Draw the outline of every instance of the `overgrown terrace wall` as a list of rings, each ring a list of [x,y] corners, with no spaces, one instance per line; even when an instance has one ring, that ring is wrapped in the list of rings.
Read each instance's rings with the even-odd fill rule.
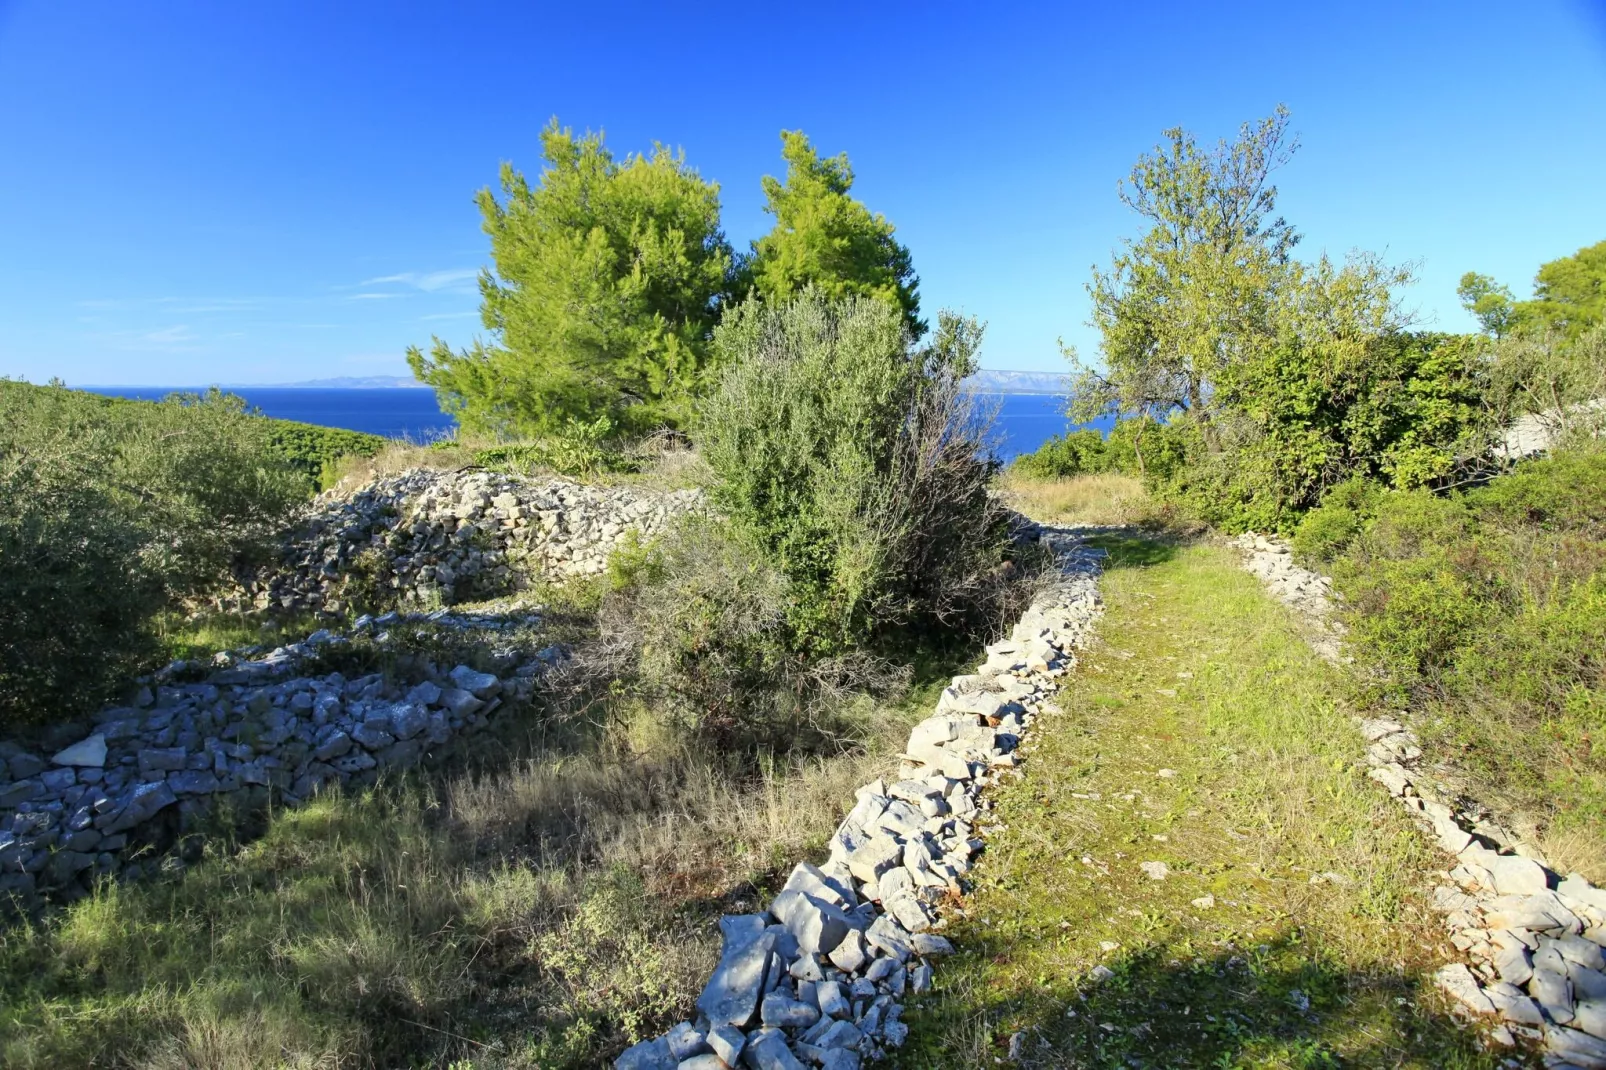
[[[1102,608],[1097,589],[1097,557],[1073,538],[1045,528],[1040,538],[1056,552],[1063,570],[973,674],[954,678],[933,714],[912,730],[897,782],[876,781],[859,789],[852,810],[832,838],[827,860],[797,866],[766,912],[722,917],[723,955],[696,1004],[696,1017],[628,1050],[616,1061],[617,1070],[714,1070],[741,1065],[766,1070],[798,1070],[805,1066],[852,1070],[902,1044],[908,1029],[900,1020],[903,994],[930,986],[935,957],[951,951],[935,904],[958,888],[982,844],[991,804],[981,790],[1015,768],[1039,706],[1056,688]]]
[[[354,603],[384,608],[399,605],[447,605],[511,593],[531,578],[562,578],[603,572],[609,553],[629,531],[644,537],[660,532],[674,516],[702,507],[701,491],[658,493],[623,487],[595,487],[559,479],[531,479],[482,471],[451,472],[412,470],[398,476],[377,480],[350,494],[321,494],[285,545],[281,560],[242,582],[245,600],[262,608],[344,612]]]
[[[1367,749],[1368,774],[1411,812],[1450,859],[1445,882],[1434,890],[1433,903],[1465,961],[1440,969],[1435,980],[1467,1014],[1484,1019],[1498,1042],[1513,1045],[1519,1037],[1544,1049],[1548,1065],[1606,1069],[1606,893],[1576,873],[1563,877],[1549,868],[1541,852],[1495,821],[1488,811],[1459,792],[1446,789],[1427,764],[1415,733],[1401,721],[1374,717],[1358,721]],[[1342,630],[1329,620],[1331,581],[1294,563],[1287,544],[1251,533],[1234,540],[1247,569],[1263,581],[1274,596],[1317,624],[1313,644],[1323,656],[1338,660]]]
[[[403,767],[445,754],[457,737],[485,728],[501,706],[527,699],[541,677],[566,655],[557,645],[526,651],[512,637],[540,623],[534,615],[498,618],[442,613],[404,617],[395,613],[357,625],[379,645],[405,645],[408,631],[421,629],[434,638],[460,632],[491,641],[482,670],[420,656],[399,658],[392,675],[305,671],[351,640],[321,632],[255,660],[244,660],[195,682],[144,687],[132,705],[100,710],[85,738],[49,756],[0,742],[0,891],[27,899],[44,890],[72,899],[102,874],[140,875],[144,870],[177,863],[163,852],[209,807],[227,798],[242,810],[300,803],[325,784],[371,781],[380,769]]]

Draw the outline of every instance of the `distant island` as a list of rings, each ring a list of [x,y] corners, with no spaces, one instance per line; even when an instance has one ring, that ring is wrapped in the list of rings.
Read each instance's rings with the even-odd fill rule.
[[[432,389],[427,385],[410,376],[345,376],[331,378],[271,384],[250,384],[258,387],[324,389]]]
[[[974,389],[981,393],[1063,395],[1068,391],[1068,379],[1063,373],[983,369],[969,380]],[[346,376],[331,378],[267,384],[224,384],[225,389],[232,385],[262,388],[332,389],[430,389],[427,385],[407,376]]]

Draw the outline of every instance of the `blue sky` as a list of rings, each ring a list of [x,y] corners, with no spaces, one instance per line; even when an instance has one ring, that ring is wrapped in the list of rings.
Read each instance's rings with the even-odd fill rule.
[[[473,275],[488,257],[472,196],[505,160],[537,172],[538,132],[552,115],[577,128],[603,128],[618,153],[669,142],[722,188],[726,232],[741,247],[767,229],[758,178],[779,171],[779,130],[802,127],[823,151],[850,153],[862,199],[892,220],[915,256],[926,311],[953,306],[989,321],[984,363],[995,368],[1058,369],[1057,337],[1096,352],[1083,283],[1137,223],[1116,200],[1116,182],[1168,126],[1181,124],[1212,140],[1286,102],[1305,146],[1279,178],[1284,213],[1305,234],[1304,255],[1367,247],[1420,268],[1408,301],[1432,327],[1468,329],[1452,291],[1463,270],[1491,272],[1524,294],[1538,264],[1606,237],[1606,4],[1598,0],[1532,0],[1528,3],[1140,4],[819,3],[779,7],[608,3],[125,3],[0,2],[0,375],[104,384],[267,383],[334,376],[405,373],[402,350],[435,334],[462,345],[478,331]]]

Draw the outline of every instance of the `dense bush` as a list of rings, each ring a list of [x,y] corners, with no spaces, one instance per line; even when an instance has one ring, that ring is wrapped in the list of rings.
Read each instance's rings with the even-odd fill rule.
[[[1002,512],[986,492],[993,466],[983,458],[985,433],[960,382],[973,371],[980,326],[945,314],[929,344],[916,348],[897,306],[863,296],[832,300],[811,291],[783,305],[750,303],[733,310],[716,334],[715,345],[726,371],[718,389],[701,407],[696,435],[713,476],[712,497],[738,537],[788,581],[787,623],[793,648],[818,655],[851,649],[892,632],[971,623],[994,595],[1006,540]]]
[[[352,456],[368,457],[378,453],[386,444],[382,436],[347,430],[276,419],[268,421],[268,440],[271,446],[295,469],[304,475],[311,486],[325,488],[331,484],[337,462],[343,457]]]
[[[265,538],[307,491],[303,480],[272,445],[269,422],[248,412],[238,399],[218,394],[178,396],[160,403],[116,402],[64,389],[0,381],[0,606],[0,723],[70,716],[110,693],[153,652],[152,623],[157,611],[176,600],[201,595],[264,545]]]
[[[1070,477],[1075,475],[1106,472],[1112,470],[1105,438],[1101,432],[1092,428],[1080,428],[1051,438],[1032,453],[1020,455],[1011,462],[1010,469],[1021,475],[1045,479]]]
[[[1487,339],[1414,332],[1397,296],[1412,274],[1363,252],[1338,265],[1323,256],[1308,264],[1293,257],[1300,235],[1276,213],[1277,189],[1270,179],[1298,148],[1283,108],[1212,149],[1180,129],[1166,131],[1167,143],[1140,158],[1120,196],[1149,226],[1117,251],[1108,271],[1097,271],[1089,288],[1101,337],[1102,368],[1077,364],[1073,419],[1110,415],[1162,421],[1185,449],[1182,463],[1147,472],[1152,490],[1170,504],[1224,529],[1291,529],[1330,487],[1357,476],[1401,488],[1453,484],[1482,466],[1497,422]]]
[[[1329,566],[1351,608],[1352,632],[1381,698],[1427,712],[1428,734],[1497,787],[1510,807],[1552,828],[1587,830],[1596,845],[1606,833],[1606,749],[1597,745],[1606,735],[1606,495],[1606,452],[1568,452],[1525,464],[1478,489],[1445,495],[1425,491],[1391,492],[1356,482],[1339,487],[1301,523],[1295,546]]]
[[[787,578],[758,558],[749,547],[734,540],[720,521],[695,517],[682,521],[663,539],[632,552],[628,547],[616,552],[611,563],[621,594],[605,601],[605,631],[626,640],[637,653],[640,679],[693,728],[725,737],[754,728],[753,720],[771,720],[798,667],[787,648]]]
[[[474,462],[485,467],[527,473],[539,470],[549,470],[572,476],[589,477],[605,473],[619,473],[633,470],[636,464],[613,435],[613,424],[606,416],[592,421],[567,420],[553,432],[529,440],[487,447],[474,452]]]
[[[1031,478],[1060,479],[1077,475],[1113,473],[1136,476],[1147,476],[1155,480],[1167,479],[1184,459],[1187,439],[1177,429],[1145,417],[1118,421],[1106,436],[1092,428],[1080,428],[1052,438],[1032,453],[1019,456],[1009,466],[1014,473]]]

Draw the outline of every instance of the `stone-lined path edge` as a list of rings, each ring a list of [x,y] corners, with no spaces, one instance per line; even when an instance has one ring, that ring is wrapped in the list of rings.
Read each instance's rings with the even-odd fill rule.
[[[1606,1070],[1606,892],[1575,873],[1562,877],[1549,868],[1542,852],[1493,820],[1485,809],[1444,788],[1425,766],[1417,737],[1406,725],[1388,718],[1357,718],[1367,748],[1368,775],[1418,818],[1423,829],[1453,860],[1431,900],[1466,961],[1443,966],[1434,979],[1467,1015],[1488,1022],[1492,1041],[1513,1046],[1519,1037],[1539,1048],[1551,1070]],[[1286,543],[1249,532],[1232,540],[1246,569],[1261,580],[1273,597],[1294,609],[1313,626],[1312,644],[1319,654],[1335,662],[1341,660],[1342,627],[1332,618],[1331,580],[1294,563]]]
[[[938,702],[935,712],[912,729],[895,784],[877,780],[858,789],[854,806],[832,837],[826,862],[798,864],[765,912],[721,917],[722,955],[696,1003],[696,1017],[627,1050],[615,1061],[616,1070],[716,1070],[745,1066],[758,1070],[853,1070],[903,1044],[909,1029],[900,1019],[905,991],[926,991],[932,983],[933,960],[953,950],[936,907],[944,898],[961,893],[961,880],[984,845],[992,803],[983,790],[1021,763],[1018,751],[1042,704],[1055,694],[1103,609],[1097,586],[1103,553],[1085,546],[1085,533],[1042,527],[1038,539],[1053,555],[1058,568],[1005,639],[990,645],[976,673],[955,677]]]

